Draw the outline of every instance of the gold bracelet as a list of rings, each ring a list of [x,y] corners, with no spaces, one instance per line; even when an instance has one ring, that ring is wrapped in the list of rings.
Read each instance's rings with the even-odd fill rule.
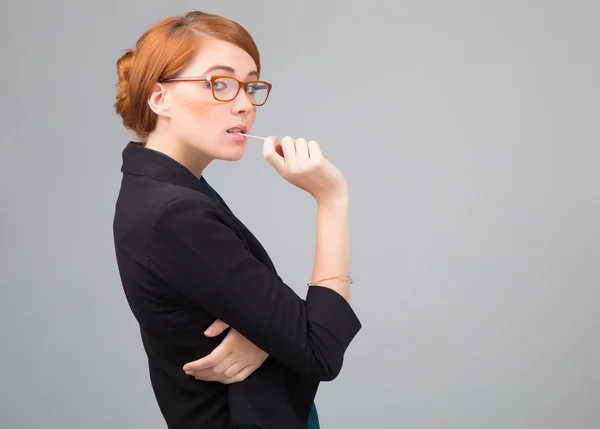
[[[353,282],[352,278],[349,275],[345,274],[346,275],[342,275],[326,278],[324,278],[316,281],[312,281],[307,283],[307,286],[311,286],[317,283],[327,280],[343,278],[347,278],[348,279],[350,284],[354,283]]]

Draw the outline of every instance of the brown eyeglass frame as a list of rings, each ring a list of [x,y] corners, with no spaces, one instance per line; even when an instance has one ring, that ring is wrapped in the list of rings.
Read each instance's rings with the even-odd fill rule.
[[[165,83],[179,81],[187,81],[191,82],[198,81],[206,81],[211,83],[211,91],[214,99],[221,102],[228,102],[234,100],[242,87],[246,88],[248,85],[258,83],[264,84],[269,89],[263,103],[259,104],[251,103],[255,106],[261,106],[265,104],[269,97],[272,88],[272,84],[266,81],[258,80],[247,82],[243,82],[231,76],[221,75],[205,75],[201,76],[177,77],[162,79],[158,82]],[[216,97],[214,87],[214,81],[221,78],[233,79],[238,82],[238,87],[234,96],[229,100],[221,100]]]

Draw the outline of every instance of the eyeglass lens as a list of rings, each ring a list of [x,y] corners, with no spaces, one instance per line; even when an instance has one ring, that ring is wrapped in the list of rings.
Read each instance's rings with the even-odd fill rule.
[[[214,82],[214,97],[221,101],[230,101],[235,97],[238,90],[238,81],[230,78],[217,78]],[[254,82],[245,85],[245,89],[250,101],[254,104],[259,105],[265,102],[269,91],[266,84],[259,82]]]

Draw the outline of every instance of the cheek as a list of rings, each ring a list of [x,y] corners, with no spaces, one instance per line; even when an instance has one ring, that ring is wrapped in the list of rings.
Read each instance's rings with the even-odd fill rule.
[[[205,122],[205,118],[209,115],[214,104],[212,99],[208,97],[205,90],[197,85],[181,85],[178,90],[174,95],[174,101],[177,107],[175,110],[175,115],[179,118],[179,122],[186,122],[193,121],[196,123],[201,122]]]
[[[211,103],[204,99],[199,97],[195,97],[187,96],[182,101],[182,105],[184,116],[188,117],[192,117],[197,120],[200,120],[210,114],[213,107]]]
[[[209,101],[196,98],[188,97],[182,101],[179,113],[178,128],[191,139],[199,139],[202,141],[207,138],[211,141],[225,135],[225,130],[235,122],[230,119],[231,117],[230,107],[225,103]]]
[[[181,128],[184,128],[186,133],[190,132],[198,137],[213,135],[216,129],[222,128],[219,112],[221,106],[215,106],[214,103],[204,100],[195,100],[191,99],[186,101],[182,104],[181,117],[179,123]]]

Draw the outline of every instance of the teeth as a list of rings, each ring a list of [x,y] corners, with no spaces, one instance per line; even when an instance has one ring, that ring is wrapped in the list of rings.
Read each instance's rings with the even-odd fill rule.
[[[228,131],[228,132],[233,133],[238,133],[242,132],[242,130],[238,128],[233,128],[229,130]]]

